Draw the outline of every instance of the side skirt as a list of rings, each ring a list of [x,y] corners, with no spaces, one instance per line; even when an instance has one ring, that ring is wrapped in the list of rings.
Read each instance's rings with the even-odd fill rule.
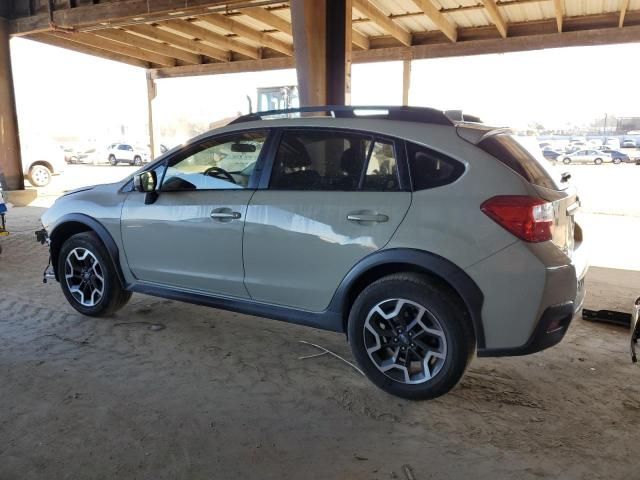
[[[251,315],[273,319],[295,324],[313,327],[319,329],[343,333],[344,331],[341,313],[326,310],[321,312],[312,312],[256,302],[251,300],[233,299],[226,297],[219,297],[196,293],[175,290],[161,286],[137,283],[139,284],[130,285],[128,289],[134,292],[168,299]]]

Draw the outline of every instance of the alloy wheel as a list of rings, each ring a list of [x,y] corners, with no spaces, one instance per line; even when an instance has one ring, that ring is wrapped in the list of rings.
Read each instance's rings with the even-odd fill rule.
[[[78,247],[70,251],[65,260],[65,280],[69,291],[76,301],[82,305],[88,307],[92,307],[99,303],[103,296],[104,292],[104,275],[102,267],[94,254],[85,248]]]
[[[408,299],[395,298],[385,300],[374,306],[368,314],[365,322],[363,335],[365,348],[373,364],[387,377],[398,382],[408,384],[417,384],[432,380],[442,369],[447,356],[447,341],[444,330],[436,317],[425,307]]]

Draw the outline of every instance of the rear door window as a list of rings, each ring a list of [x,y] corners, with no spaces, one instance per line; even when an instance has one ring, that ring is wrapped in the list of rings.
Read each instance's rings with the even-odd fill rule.
[[[275,190],[353,191],[359,190],[376,191],[399,191],[398,172],[394,144],[365,134],[340,131],[296,129],[284,132],[274,159],[269,188]]]

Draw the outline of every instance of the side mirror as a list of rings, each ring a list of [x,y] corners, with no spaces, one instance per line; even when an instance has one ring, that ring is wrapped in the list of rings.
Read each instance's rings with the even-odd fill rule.
[[[134,189],[139,192],[147,193],[155,191],[157,186],[157,179],[156,172],[152,170],[148,171],[145,171],[139,174],[135,175],[133,179],[134,185]]]

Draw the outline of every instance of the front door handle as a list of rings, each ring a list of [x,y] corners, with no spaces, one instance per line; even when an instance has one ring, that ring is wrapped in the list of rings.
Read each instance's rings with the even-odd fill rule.
[[[347,220],[357,222],[386,222],[390,219],[387,215],[374,213],[352,213],[347,215]]]
[[[210,217],[215,220],[222,221],[230,221],[236,219],[241,219],[241,213],[232,210],[228,208],[222,208],[220,209],[216,209],[211,212]]]

